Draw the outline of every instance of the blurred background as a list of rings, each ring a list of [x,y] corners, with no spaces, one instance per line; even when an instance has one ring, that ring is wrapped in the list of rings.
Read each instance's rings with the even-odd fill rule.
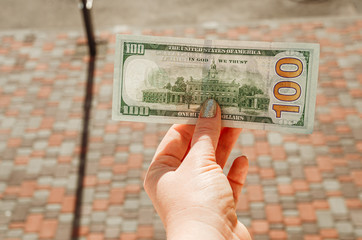
[[[248,227],[254,239],[333,240],[362,240],[362,0],[224,0],[194,1],[188,0],[148,1],[134,0],[116,1],[94,0],[91,12],[98,54],[95,59],[89,57],[82,13],[77,0],[1,0],[0,29],[0,240],[72,239],[72,232],[78,233],[78,239],[91,240],[116,239],[127,240],[166,239],[163,226],[142,186],[144,176],[158,144],[170,125],[121,122],[111,121],[111,108],[115,38],[115,33],[236,40],[321,43],[321,50],[314,134],[300,135],[250,130],[244,130],[230,158],[243,154],[250,159],[250,168],[243,194],[237,207],[238,218]],[[89,101],[90,91],[86,91],[92,71],[88,64],[95,60],[93,96],[91,108],[83,108],[86,97]],[[87,125],[85,109],[91,112]]]

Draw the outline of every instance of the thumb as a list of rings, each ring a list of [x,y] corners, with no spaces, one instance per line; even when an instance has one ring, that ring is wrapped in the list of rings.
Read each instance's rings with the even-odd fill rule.
[[[200,115],[195,128],[191,143],[191,151],[196,151],[199,155],[204,153],[207,154],[212,154],[215,158],[215,151],[217,147],[220,134],[221,126],[221,111],[219,106],[214,99],[207,99],[202,105],[200,111]]]

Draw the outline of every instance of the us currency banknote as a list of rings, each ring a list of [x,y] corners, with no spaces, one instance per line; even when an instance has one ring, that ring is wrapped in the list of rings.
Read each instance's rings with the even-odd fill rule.
[[[218,102],[222,110],[222,126],[274,130],[297,133],[311,133],[313,129],[318,72],[319,52],[319,45],[306,43],[245,42],[142,36],[117,35],[113,91],[112,118],[116,120],[167,123],[195,124],[199,114],[200,105],[207,99],[212,98]]]

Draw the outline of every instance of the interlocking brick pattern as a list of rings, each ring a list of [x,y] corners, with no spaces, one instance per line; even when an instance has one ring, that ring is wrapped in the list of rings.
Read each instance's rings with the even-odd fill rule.
[[[248,156],[250,167],[246,185],[237,207],[238,218],[247,226],[255,239],[287,239],[300,240],[362,239],[362,18],[345,18],[341,19],[308,20],[289,22],[278,21],[249,23],[234,27],[211,25],[201,28],[122,31],[127,34],[132,33],[152,35],[243,40],[317,42],[321,44],[320,75],[318,84],[315,129],[312,135],[295,135],[261,131],[244,130],[231,156],[235,157],[241,154]],[[0,239],[8,240],[57,239],[69,239],[73,215],[81,126],[83,93],[86,75],[86,60],[76,56],[76,44],[82,41],[79,33],[68,33],[55,36],[28,32],[16,32],[0,34],[0,82]],[[84,193],[81,224],[81,239],[93,240],[114,239],[166,239],[163,226],[142,186],[145,173],[159,142],[170,125],[121,122],[111,121],[111,103],[115,39],[113,31],[105,31],[97,35],[108,42],[107,54],[97,59],[95,77],[95,84],[86,175],[84,182]]]

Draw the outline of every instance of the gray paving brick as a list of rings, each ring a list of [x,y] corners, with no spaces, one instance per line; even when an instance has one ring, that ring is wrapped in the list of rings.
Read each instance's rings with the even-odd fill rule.
[[[342,176],[349,175],[350,170],[346,167],[340,166],[339,167],[334,169],[335,174],[338,176]]]
[[[81,208],[82,212],[82,215],[87,216],[88,216],[92,213],[93,209],[93,205],[88,203],[83,203]]]
[[[314,223],[302,223],[303,232],[307,234],[317,234],[319,233],[319,229],[317,225]]]
[[[84,188],[82,201],[84,202],[82,203],[92,203],[93,201],[95,189],[93,188]]]
[[[124,220],[121,227],[123,233],[124,232],[136,232],[138,225],[137,220]]]
[[[338,231],[339,235],[345,235],[350,236],[348,235],[353,235],[354,228],[353,227],[351,223],[346,221],[339,221],[341,222],[336,222],[335,227],[336,225],[336,230]]]
[[[139,213],[138,221],[140,225],[149,225],[153,223],[154,210],[149,208],[140,208]]]
[[[269,132],[267,136],[268,136],[268,142],[272,145],[282,145],[283,143],[283,138],[281,134],[276,132]]]
[[[25,170],[15,170],[14,168],[14,171],[10,172],[11,174],[8,180],[7,184],[12,185],[21,185],[22,182],[25,176]]]
[[[0,182],[0,193],[4,192],[4,191],[7,186],[8,185],[3,182]]]
[[[63,142],[60,147],[60,154],[64,156],[68,156],[72,155],[76,144],[74,143],[76,142],[72,142],[68,141],[67,142]]]
[[[123,205],[112,205],[108,207],[107,214],[108,217],[113,216],[120,216],[123,212]]]
[[[105,230],[104,235],[107,240],[107,238],[110,239],[118,239],[121,232],[121,230],[119,226],[115,227],[107,227]]]
[[[281,196],[280,199],[281,205],[284,211],[285,210],[292,209],[296,209],[297,206],[295,201],[295,197],[291,196]]]
[[[333,215],[338,216],[345,216],[348,214],[348,210],[345,203],[344,199],[341,197],[330,197],[328,200],[331,211]]]
[[[22,203],[19,202],[15,207],[14,209],[11,213],[11,220],[14,222],[20,222],[25,221],[28,211],[30,207],[30,202],[26,202]]]
[[[295,195],[296,201],[299,202],[309,202],[313,199],[312,198],[309,192],[296,192]]]
[[[28,233],[24,234],[22,239],[25,240],[37,240],[38,238],[38,234],[34,233]]]
[[[284,226],[285,228],[284,224],[280,223],[270,223],[269,225],[269,229],[272,230],[284,230]]]
[[[289,166],[287,162],[283,162],[275,161],[273,163],[273,167],[275,171],[275,172],[278,176],[281,175],[287,175],[289,172]]]
[[[362,211],[361,209],[357,209],[357,210],[350,211],[352,223],[357,227],[361,227],[362,229]]]
[[[289,176],[277,176],[276,179],[277,183],[280,184],[291,184],[291,177]]]
[[[357,227],[356,229],[355,227],[354,233],[356,237],[362,237],[362,227]]]
[[[300,155],[303,160],[303,163],[306,164],[313,164],[315,161],[315,152],[313,146],[309,145],[301,145],[300,148]]]
[[[287,226],[285,229],[288,234],[289,236],[289,234],[293,235],[297,235],[302,234],[303,228],[302,230],[302,226]]]
[[[93,232],[104,232],[105,228],[105,225],[102,223],[98,223],[99,222],[95,223],[91,223],[90,227],[90,231]]]
[[[310,193],[313,199],[324,199],[326,198],[326,194],[324,189],[321,184],[317,183],[319,184],[314,183],[309,185],[310,187]]]
[[[298,156],[290,155],[292,156],[288,156],[287,159],[288,163],[291,165],[289,166],[296,165],[300,166],[302,163],[302,161],[300,157]]]
[[[9,238],[18,238],[22,236],[23,232],[23,230],[21,229],[9,229],[7,232],[6,236]]]
[[[260,176],[257,174],[248,174],[247,177],[246,182],[249,184],[259,184],[260,182]]]
[[[49,195],[49,191],[47,190],[36,190],[33,195],[32,207],[33,206],[42,206],[47,204],[47,202]]]
[[[14,165],[12,161],[2,161],[0,164],[0,180],[7,180],[10,176]]]
[[[257,160],[260,167],[264,168],[268,168],[272,166],[272,160],[270,156],[265,156],[266,155],[262,156],[259,156]]]
[[[62,223],[58,224],[55,237],[55,240],[61,240],[67,237],[68,235],[70,238],[71,234],[71,229],[72,231],[71,225],[67,224],[63,224]]]
[[[121,225],[123,221],[122,217],[118,216],[110,216],[112,217],[107,217],[106,224],[107,226],[111,226],[116,227],[114,226],[119,226]]]
[[[334,226],[334,222],[333,217],[330,211],[328,210],[316,210],[316,213],[318,225],[321,228],[333,228]]]
[[[264,210],[265,204],[261,202],[252,202],[254,203],[250,203],[250,213],[252,218],[255,219],[265,219],[266,217],[265,208]]]
[[[152,202],[145,191],[143,189],[140,193],[140,205],[143,207],[149,207],[153,206],[152,203]]]
[[[85,216],[84,214],[80,220],[80,224],[84,226],[86,226],[90,224],[91,220],[89,216],[85,214]]]
[[[344,197],[349,198],[357,198],[358,196],[358,190],[356,188],[355,184],[354,184],[350,182],[344,182],[346,183],[341,183],[341,190]]]
[[[305,177],[304,170],[302,166],[299,166],[295,165],[290,168],[290,176],[294,179],[304,179]]]
[[[264,201],[267,203],[278,203],[279,201],[279,195],[278,191],[276,187],[268,187],[263,189],[264,193]]]
[[[109,199],[110,194],[109,192],[109,188],[105,189],[107,190],[100,191],[98,188],[94,196],[95,199]]]
[[[106,219],[107,215],[106,212],[97,211],[93,211],[95,212],[92,212],[91,217],[91,221],[95,223],[103,223]]]
[[[141,153],[143,149],[143,144],[139,143],[131,143],[129,147],[130,152],[133,153]]]
[[[43,160],[40,158],[33,158],[29,160],[27,167],[27,172],[25,173],[29,174],[33,174],[35,175],[39,174],[42,168],[42,166]]]
[[[325,179],[323,182],[324,189],[328,191],[336,191],[341,189],[341,187],[338,181],[334,179]]]

